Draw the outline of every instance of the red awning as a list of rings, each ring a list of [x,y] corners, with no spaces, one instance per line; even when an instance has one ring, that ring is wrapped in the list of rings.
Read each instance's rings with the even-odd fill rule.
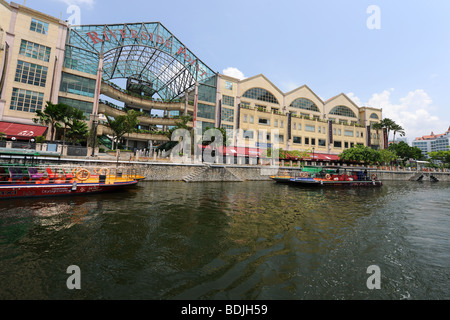
[[[15,138],[18,140],[30,140],[35,137],[44,135],[48,127],[33,125],[28,125],[15,123],[5,122],[0,122],[0,132],[4,133],[8,139]]]
[[[219,148],[214,148],[218,150],[220,154],[224,155],[233,156],[242,156],[257,157],[261,157],[263,153],[262,149],[255,148],[241,147],[217,147]],[[204,150],[214,149],[210,146],[208,146],[200,145],[198,146]]]
[[[314,157],[312,153],[311,156],[305,159],[305,160],[320,161],[339,161],[340,159],[338,155],[326,154],[314,154]]]

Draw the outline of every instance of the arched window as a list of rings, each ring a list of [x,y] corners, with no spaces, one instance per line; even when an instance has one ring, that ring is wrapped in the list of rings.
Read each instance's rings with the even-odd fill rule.
[[[330,114],[335,115],[348,117],[357,118],[354,112],[349,108],[341,105],[342,106],[337,106],[330,111]]]
[[[291,107],[307,110],[316,112],[320,112],[319,108],[310,100],[305,98],[300,98],[293,101],[290,106]]]
[[[376,113],[372,113],[370,117],[371,119],[375,119],[379,120],[379,118],[377,114]]]
[[[251,89],[250,89],[244,93],[243,97],[257,100],[276,104],[279,104],[278,100],[274,97],[275,96],[266,90],[261,88],[253,88]]]

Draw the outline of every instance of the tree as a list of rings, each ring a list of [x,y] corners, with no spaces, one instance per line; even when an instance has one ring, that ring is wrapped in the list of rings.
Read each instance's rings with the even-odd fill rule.
[[[50,127],[51,137],[51,141],[55,141],[56,130],[58,122],[61,118],[61,109],[63,109],[60,104],[54,104],[47,100],[45,108],[43,111],[39,110],[35,111],[38,118],[33,118],[33,122],[44,124]]]
[[[449,165],[450,163],[450,151],[435,151],[437,152],[432,152],[428,153],[429,157],[434,161],[438,161],[442,162],[443,167]]]
[[[113,131],[112,137],[113,135],[113,143],[114,141],[117,149],[119,144],[119,143],[122,138],[127,132],[126,120],[126,116],[122,115],[114,118],[109,118],[111,117],[107,116],[106,115],[108,127]]]
[[[128,138],[129,138],[129,134],[136,131],[139,124],[139,120],[138,117],[142,115],[142,113],[133,109],[128,109],[125,117],[124,128],[125,132],[128,134]],[[127,150],[128,148],[128,140],[130,139],[127,139]]]
[[[405,132],[402,126],[399,125],[394,123],[393,127],[392,125],[393,136],[393,140],[395,144],[395,138],[397,132],[398,134],[399,132],[400,136],[405,136]]]
[[[88,126],[86,122],[80,119],[74,118],[72,118],[72,119],[68,125],[68,127],[67,136],[71,139],[74,144],[81,139],[85,139],[87,137],[88,133]]]
[[[402,141],[398,142],[400,143],[395,144],[391,144],[388,149],[389,151],[394,152],[397,156],[399,158],[404,162],[410,159],[421,160],[423,157],[422,151],[419,148],[415,147],[411,147],[406,143]]]
[[[389,136],[391,131],[392,131],[396,124],[394,121],[389,118],[386,118],[382,120],[381,123],[383,129],[386,129],[387,133],[388,138]]]

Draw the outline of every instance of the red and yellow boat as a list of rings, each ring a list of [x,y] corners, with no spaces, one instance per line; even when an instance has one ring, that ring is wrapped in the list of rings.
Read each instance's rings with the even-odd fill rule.
[[[107,168],[91,169],[79,167],[75,168],[55,167],[21,166],[14,166],[2,165],[0,168],[0,199],[5,199],[31,197],[65,196],[108,192],[122,190],[136,184],[145,177],[133,173],[127,174],[110,174],[110,169]]]

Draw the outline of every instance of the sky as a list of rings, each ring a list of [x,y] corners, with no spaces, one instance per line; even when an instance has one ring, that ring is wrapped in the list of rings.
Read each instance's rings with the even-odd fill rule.
[[[318,0],[314,1],[292,0],[192,0],[188,1],[174,0],[146,1],[125,0],[26,0],[25,5],[53,16],[72,21],[78,17],[81,24],[104,24],[140,22],[160,22],[214,71],[240,78],[245,78],[263,74],[284,93],[306,84],[324,101],[343,92],[360,106],[368,106],[383,109],[383,117],[390,118],[403,127],[409,143],[419,136],[446,132],[450,125],[450,0],[419,1],[415,0]],[[73,5],[79,9],[79,15],[74,17]]]

